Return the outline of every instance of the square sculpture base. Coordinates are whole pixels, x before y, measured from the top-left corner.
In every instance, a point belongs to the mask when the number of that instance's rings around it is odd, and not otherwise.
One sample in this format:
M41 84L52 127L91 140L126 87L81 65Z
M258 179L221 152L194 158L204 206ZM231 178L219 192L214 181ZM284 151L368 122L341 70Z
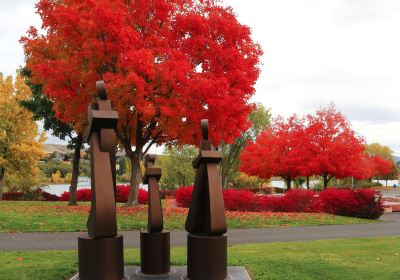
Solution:
M143 275L140 271L140 267L136 266L129 266L125 268L125 276L124 280L143 280L147 279L158 280L187 280L186 273L187 275L187 266L172 266L169 274L165 275L159 275L155 276L151 275ZM245 267L237 266L229 266L228 269L228 276L227 280L251 280L251 279ZM79 280L79 273L73 277L69 280Z

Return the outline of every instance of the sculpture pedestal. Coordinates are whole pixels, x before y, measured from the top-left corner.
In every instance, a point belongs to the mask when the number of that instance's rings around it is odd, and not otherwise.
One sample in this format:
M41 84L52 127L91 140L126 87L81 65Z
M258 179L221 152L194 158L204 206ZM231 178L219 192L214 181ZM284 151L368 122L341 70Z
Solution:
M130 266L125 268L125 274L127 280L183 280L187 279L186 275L187 267L185 266L172 266L169 275L156 276L142 275L140 272L140 267L134 266L134 267ZM234 266L236 267L228 267L228 274L227 279L232 280L252 280L244 267ZM69 280L80 280L79 275L76 275Z
M79 270L79 280L120 280L124 279L124 270L123 247L123 237L119 236L108 238L92 238L87 235L78 237L78 248Z
M140 244L141 266L141 273L149 275L162 275L170 273L170 231L164 231L157 233L151 233L142 231L140 234Z
M187 278L191 280L223 280L227 278L227 235L215 236L204 236L192 234L188 234L187 251Z

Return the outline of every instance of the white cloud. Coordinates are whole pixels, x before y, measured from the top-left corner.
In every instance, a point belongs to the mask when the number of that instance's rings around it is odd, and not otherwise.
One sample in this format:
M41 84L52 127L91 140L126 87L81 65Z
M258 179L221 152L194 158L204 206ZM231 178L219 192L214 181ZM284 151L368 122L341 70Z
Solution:
M400 155L399 135L400 127L400 37L396 35L400 24L400 2L393 0L380 1L376 0L335 0L327 1L305 0L284 0L280 1L266 0L226 0L225 3L233 7L241 22L251 27L253 31L253 38L260 43L264 51L262 74L257 84L257 93L254 100L272 108L273 114L287 116L294 113L301 114L311 113L317 109L333 102L339 110L345 113L352 122L354 128L370 142L379 142L389 146Z
M233 7L241 22L252 27L254 40L260 43L264 51L262 73L257 84L257 93L253 100L272 108L274 114L287 116L295 112L299 114L311 113L317 109L332 102L351 119L354 128L370 142L378 142L388 145L400 155L399 135L400 127L400 38L397 33L400 22L400 0L334 0L328 1L306 0L225 0L226 4ZM14 74L15 70L24 63L23 52L18 41L30 25L40 26L40 19L34 12L34 0L0 0L1 5L0 16L0 71L7 75Z

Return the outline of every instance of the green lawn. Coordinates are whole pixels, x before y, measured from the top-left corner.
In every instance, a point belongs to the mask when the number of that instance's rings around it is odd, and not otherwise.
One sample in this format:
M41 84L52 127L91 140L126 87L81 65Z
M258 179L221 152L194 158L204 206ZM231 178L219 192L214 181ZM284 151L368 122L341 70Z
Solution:
M327 240L283 243L235 245L229 248L229 264L243 266L247 268L253 279L298 279L317 280L324 279L353 280L357 279L364 280L387 280L400 278L400 237ZM0 274L2 280L16 279L21 280L36 279L45 280L67 279L77 271L77 251L30 251L28 252L0 252ZM186 248L172 248L172 265L185 265ZM125 251L125 261L127 265L138 264L139 256L139 251L135 249Z
M70 207L61 202L12 202L2 201L0 204L0 232L31 232L74 231L86 231L86 225L89 209L89 203L83 203L76 207ZM235 212L226 212L228 224L228 228L254 228L284 226L300 226L323 225L346 224L370 223L374 221L323 214L297 213L257 213ZM118 227L119 230L137 230L144 229L147 224L147 206L141 206L138 208L126 208L122 205L118 205L117 209ZM164 218L165 228L170 230L183 229L188 209L176 208L169 209L164 209Z

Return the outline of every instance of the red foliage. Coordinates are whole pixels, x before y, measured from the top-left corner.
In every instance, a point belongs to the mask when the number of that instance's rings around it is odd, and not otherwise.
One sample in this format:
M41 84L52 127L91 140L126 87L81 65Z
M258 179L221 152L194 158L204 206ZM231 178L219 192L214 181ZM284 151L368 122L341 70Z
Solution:
M305 131L305 135L309 135L308 139L304 142L304 146L312 152L313 156L310 160L314 167L312 174L317 175L321 175L324 179L325 188L332 177L341 178L349 176L354 176L359 168L360 161L362 157L364 149L364 140L356 135L346 117L332 106L318 111L313 115L307 115L308 124Z
M285 121L281 118L277 118L271 127L258 136L255 143L251 143L242 151L240 170L250 175L268 179L275 175L283 178L287 183L299 176L319 175L323 177L325 188L332 177L342 178L348 176L354 176L360 172L361 159L364 149L363 140L355 134L345 116L333 107L317 111L315 115L309 115L303 119L299 119L295 114Z
M21 192L6 192L2 194L2 199L6 201L16 201L21 200L24 194Z
M277 118L272 126L258 136L255 143L250 143L243 151L240 158L242 163L240 169L247 174L251 176L257 176L265 179L269 179L273 176L279 176L285 179L286 181L294 179L302 173L300 169L303 153L300 153L301 142L300 142L303 129L302 121L295 114L286 122L281 118Z
M79 189L76 194L78 202L79 201L91 201L91 189L85 188L87 189Z
M291 205L292 208L287 212L306 212L310 211L309 207L317 198L315 192L309 190L305 190L297 189L296 190L292 190L286 193L283 197L287 204Z
M117 194L116 196L117 198L117 202L120 202L125 203L128 201L128 197L130 190L130 186L128 185L118 185L116 190ZM147 204L148 202L148 193L146 190L140 189L139 188L138 194L138 198L139 204Z
M373 167L374 173L373 171L373 176L378 178L382 178L384 176L388 174L392 171L393 165L394 164L392 160L389 160L382 157L378 155L376 155L372 157Z
M372 159L369 155L364 153L361 157L359 162L358 167L354 172L353 175L355 179L360 180L368 179L372 177L374 173L374 164Z
M127 203L130 188L129 185L118 185L116 189L116 196L117 202L123 203ZM81 189L77 190L77 200L80 201L91 201L91 189ZM138 198L139 204L147 204L148 202L148 194L147 190L139 189ZM70 192L65 192L60 196L60 201L69 201Z
M59 201L69 201L70 193L71 192L65 191L61 194Z
M374 190L364 189L353 190L349 189L336 189L332 188L320 193L319 198L316 204L316 208L318 208L324 212L336 215L358 217L360 218L375 219L379 218L383 213L384 209L380 197L375 202L375 194Z
M7 192L3 193L2 199L8 201L32 200L53 201L59 201L59 197L57 195L51 194L47 192L39 190L32 192L30 196L22 192Z
M242 190L229 189L223 191L225 209L231 211L256 211L279 212L325 212L330 214L371 219L378 219L383 213L383 208L381 200L375 201L374 191L367 189L352 190L346 189L329 189L318 194L312 191L297 189L288 192L282 196L256 195L250 191ZM193 186L178 188L175 193L175 199L178 207L189 207L192 194Z
M310 206L316 199L316 194L312 191L296 189L297 190L292 190L288 192L283 196L263 196L259 198L259 208L261 211L284 212L312 212Z
M253 193L249 191L245 190L229 189L223 191L223 195L225 207L226 210L231 211L257 211L258 209L258 201L257 196Z
M48 193L49 192L42 191L41 194L42 200L47 201L59 201L60 197L56 195Z
M175 192L175 197L176 205L179 207L189 208L190 204L192 198L193 186L185 186L178 188Z
M96 82L101 76L105 79L109 98L120 116L118 128L124 136L127 130L141 133L125 138L138 148L149 142L159 144L172 139L185 143L198 144L201 136L199 122L203 118L210 118L210 138L217 142L230 142L249 126L247 118L253 106L249 100L255 91L254 86L260 71L258 64L262 52L259 45L252 41L250 28L238 22L232 9L219 5L219 1L175 0L136 1L114 0L81 1L71 0L55 1L41 0L36 5L37 11L43 22L41 32L31 27L26 37L21 38L27 60L27 67L32 73L32 82L43 85L43 92L54 100L56 115L62 122L74 124L77 131L81 131L86 119L87 106L92 100Z

